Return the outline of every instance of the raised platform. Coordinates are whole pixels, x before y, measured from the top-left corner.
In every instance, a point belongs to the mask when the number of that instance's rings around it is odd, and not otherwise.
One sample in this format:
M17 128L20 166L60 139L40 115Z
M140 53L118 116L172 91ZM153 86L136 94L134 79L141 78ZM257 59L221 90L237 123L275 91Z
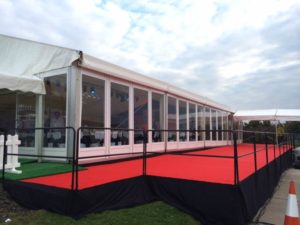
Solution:
M146 177L143 173L143 159L137 159L100 165L89 166L84 170L78 172L78 191L71 190L71 184L72 172L15 181L4 181L4 187L18 203L30 208L43 208L72 217L79 218L91 212L126 207L144 203L158 199L162 200L189 213L201 221L203 225L210 224L239 225L251 220L257 211L272 193L283 171L291 165L291 155L290 146L278 147L269 144L267 152L264 145L257 145L256 162L256 171L252 144L240 144L238 148L238 160L239 182L235 183L235 177L233 152L233 146L220 147L207 150L196 151L179 154L165 154L147 158L146 163Z

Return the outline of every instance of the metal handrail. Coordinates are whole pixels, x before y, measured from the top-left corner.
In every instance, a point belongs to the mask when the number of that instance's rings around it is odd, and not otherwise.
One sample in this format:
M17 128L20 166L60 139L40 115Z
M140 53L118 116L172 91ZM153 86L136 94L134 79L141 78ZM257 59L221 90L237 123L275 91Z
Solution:
M206 132L226 132L233 135L233 155L231 156L220 155L198 154L191 154L193 153L186 154L184 153L185 156L206 157L225 158L234 159L234 184L238 185L240 181L239 178L239 164L238 159L249 155L254 154L255 172L257 171L257 164L256 153L265 150L267 155L266 156L267 164L269 163L268 154L268 139L271 139L269 135L267 134L276 134L272 132L245 131L235 130L217 130L212 129L208 130L204 129L150 129L146 130L140 129L118 128L100 127L80 127L76 130L72 127L41 127L39 128L16 128L15 131L34 130L42 130L69 129L73 131L73 154L71 157L44 155L16 154L4 152L4 159L8 155L12 155L34 157L38 157L64 159L70 160L72 163L72 179L71 190L78 190L78 186L79 178L78 174L79 168L79 160L110 157L117 156L131 156L135 155L137 156L141 156L143 160L143 175L146 175L147 171L147 158L152 156L166 154L180 154L175 152L148 152L147 149L148 136L149 132L199 132L197 133ZM127 131L125 132L143 132L143 151L134 152L111 154L105 154L89 156L79 156L79 147L81 131L86 129L93 130ZM253 145L254 151L242 155L238 155L238 149L237 145L238 135L239 132L248 133L252 133L252 135L246 139L253 139ZM284 134L283 142L277 145L274 144L274 152L276 146L279 146L279 151L283 150L285 152L290 149L286 145L292 146L293 142L291 134ZM256 149L256 134L264 134L266 142L266 148ZM4 129L0 128L0 132ZM5 167L2 172L4 174ZM8 135L6 133L5 137ZM4 180L4 175L2 177ZM271 140L274 141L274 138ZM4 168L5 166L3 162ZM275 158L275 151L274 156Z

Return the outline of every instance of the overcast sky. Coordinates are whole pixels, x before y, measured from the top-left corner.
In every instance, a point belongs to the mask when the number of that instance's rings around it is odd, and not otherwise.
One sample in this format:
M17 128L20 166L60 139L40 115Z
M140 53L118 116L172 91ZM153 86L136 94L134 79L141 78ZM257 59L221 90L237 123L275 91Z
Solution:
M300 108L300 0L223 0L210 1L206 0L142 0L138 1L126 0L104 0L100 1L88 0L42 0L38 1L28 0L0 0L0 33L77 49L102 59L164 81L207 97L236 109L296 108Z

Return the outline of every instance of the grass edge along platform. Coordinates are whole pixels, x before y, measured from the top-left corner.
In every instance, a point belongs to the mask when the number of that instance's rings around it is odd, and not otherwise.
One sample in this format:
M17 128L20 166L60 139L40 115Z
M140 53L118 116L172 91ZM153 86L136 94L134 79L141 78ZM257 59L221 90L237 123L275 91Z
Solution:
M72 171L72 164L65 163L61 162L43 162L39 163L35 160L36 161L25 161L22 164L22 160L20 160L21 164L21 166L15 169L22 171L22 174L14 174L6 172L5 173L5 179L10 180L20 180L39 177L58 174L67 173ZM82 166L79 166L78 169L81 170L85 170L86 168ZM0 174L0 178L2 178L2 174Z

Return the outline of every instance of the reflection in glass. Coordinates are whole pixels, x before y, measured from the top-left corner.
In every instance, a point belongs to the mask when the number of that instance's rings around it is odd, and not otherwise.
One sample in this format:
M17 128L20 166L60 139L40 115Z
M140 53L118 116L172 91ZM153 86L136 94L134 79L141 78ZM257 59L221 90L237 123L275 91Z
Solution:
M168 97L168 130L176 130L177 126L176 117L177 112L176 105L176 99L171 97ZM175 131L169 131L168 134L168 141L176 141L177 139L176 135L177 136Z
M33 94L17 94L17 122L16 127L18 128L18 132L19 138L21 142L20 146L25 147L34 147L35 145L35 130L31 130L28 128L35 128L35 124L36 114L35 115L36 96Z
M164 94L152 93L152 130L153 128L152 137L152 141L155 142L160 142L164 140L164 133L159 131L164 129Z
M184 130L179 132L179 140L182 141L186 141L187 137L185 129L186 131L187 129L187 103L183 101L179 101L179 130Z
M59 129L66 126L66 75L58 75L56 76L48 77L44 79L45 86L46 90L45 100L44 119L44 127L49 127L52 129L45 130L44 141L44 147L65 148L65 136L66 132L65 128Z
M134 129L140 129L145 131L148 130L148 92L146 91L135 88L134 91ZM143 143L143 131L135 131L134 134L134 144Z
M128 130L129 124L128 120L129 118L129 88L130 87L115 83L111 83L111 128L124 128L125 130L112 130L111 133L111 145L127 145L129 144L128 139L128 131L126 131L127 128Z
M204 111L204 107L200 106L198 106L198 129L197 127L198 133L198 140L204 140L205 136L205 132L200 131L202 130L205 130L205 122Z
M222 140L222 133L223 133L222 131L223 129L222 124L223 126L222 121L222 112L220 111L217 112L218 126L218 140Z
M191 141L195 141L196 139L196 131L195 133L196 125L196 106L193 104L189 104L189 140Z
M83 75L82 78L82 117L81 126L86 128L82 129L81 143L81 147L93 147L104 146L104 135L105 131L100 129L93 129L93 127L104 127L105 98L105 81L95 78L89 76Z
M212 140L217 140L217 119L216 110L211 110L211 114L212 126Z
M205 137L206 135L206 140L210 140L211 139L211 135L209 134L211 134L210 129L211 131L211 119L210 108L206 107L205 110L205 126L206 130Z

